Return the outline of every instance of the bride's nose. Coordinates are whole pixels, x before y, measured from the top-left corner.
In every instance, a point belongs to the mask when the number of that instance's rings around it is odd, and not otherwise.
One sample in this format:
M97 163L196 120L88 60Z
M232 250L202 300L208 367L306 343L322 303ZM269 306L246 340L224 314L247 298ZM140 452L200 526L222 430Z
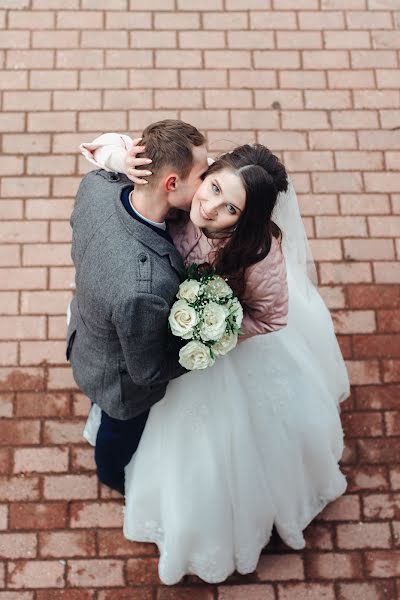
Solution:
M207 202L207 212L214 215L217 214L219 205L219 200L217 199L209 199Z

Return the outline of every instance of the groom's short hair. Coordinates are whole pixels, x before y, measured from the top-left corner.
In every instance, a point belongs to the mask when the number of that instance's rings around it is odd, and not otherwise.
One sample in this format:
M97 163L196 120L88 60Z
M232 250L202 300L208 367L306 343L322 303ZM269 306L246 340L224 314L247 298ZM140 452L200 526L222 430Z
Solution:
M142 143L145 147L145 154L143 155L152 160L152 164L149 166L153 173L153 177L149 181L150 186L152 179L157 180L160 172L165 166L172 167L183 180L187 178L193 166L193 156L192 147L204 145L207 139L193 126L180 120L167 119L150 124L142 133Z

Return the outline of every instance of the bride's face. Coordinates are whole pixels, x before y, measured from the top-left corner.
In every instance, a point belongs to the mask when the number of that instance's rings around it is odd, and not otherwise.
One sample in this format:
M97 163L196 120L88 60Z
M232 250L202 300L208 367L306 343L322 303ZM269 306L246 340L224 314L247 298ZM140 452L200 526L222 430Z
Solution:
M194 224L208 232L219 232L234 227L239 219L245 207L246 201L246 192L241 178L232 171L228 169L224 169L206 176L204 180L198 189L193 199L190 214L190 218Z

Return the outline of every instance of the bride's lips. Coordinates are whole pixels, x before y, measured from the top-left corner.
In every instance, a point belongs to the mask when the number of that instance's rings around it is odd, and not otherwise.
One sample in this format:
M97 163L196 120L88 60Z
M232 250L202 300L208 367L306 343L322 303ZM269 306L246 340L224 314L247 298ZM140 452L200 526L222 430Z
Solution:
M201 202L199 208L200 215L203 216L201 217L207 220L212 220L212 217L208 215L202 206Z

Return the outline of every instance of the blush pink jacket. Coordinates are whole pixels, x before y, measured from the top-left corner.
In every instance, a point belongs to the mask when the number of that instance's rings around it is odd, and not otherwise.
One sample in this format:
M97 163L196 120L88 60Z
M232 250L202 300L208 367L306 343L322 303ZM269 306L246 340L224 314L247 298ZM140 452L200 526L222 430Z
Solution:
M246 284L245 293L241 300L244 311L244 316L242 327L244 334L241 339L278 330L286 326L288 313L288 292L285 262L280 243L276 238L272 238L271 250L265 258L247 269L245 275ZM125 172L125 161L127 152L132 146L132 140L129 136L110 133L100 136L90 143L83 143L80 147L82 153L94 166L110 171ZM169 221L169 230L173 238L175 245L181 254L187 266L194 262L212 262L213 240L209 238L183 214L181 218Z

